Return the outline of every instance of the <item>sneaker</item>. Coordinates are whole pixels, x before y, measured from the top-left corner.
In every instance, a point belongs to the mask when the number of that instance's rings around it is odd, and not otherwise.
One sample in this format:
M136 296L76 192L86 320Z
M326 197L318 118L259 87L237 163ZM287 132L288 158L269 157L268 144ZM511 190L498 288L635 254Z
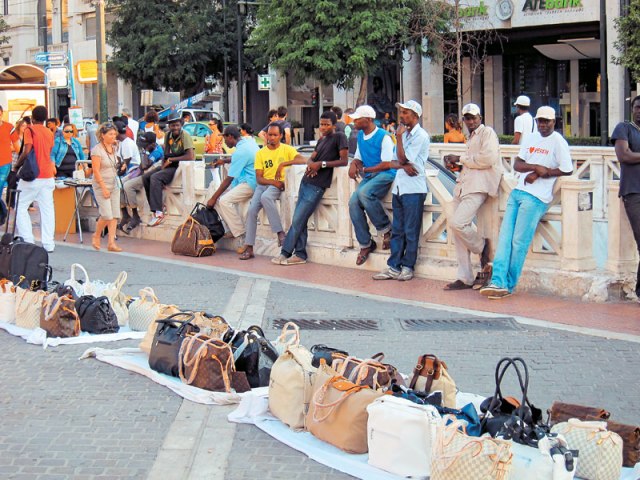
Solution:
M271 263L278 265L285 265L287 260L287 256L286 258L285 256L281 254L276 257L274 257L271 259Z
M504 295L509 293L508 289L500 287L494 284L489 285L481 288L479 291L481 295L489 297L490 296L499 296Z
M388 268L379 273L376 274L371 277L375 280L385 280L396 279L400 276L401 272L398 271L389 267Z
M160 225L164 220L165 219L164 215L154 215L151 219L148 224L149 227L152 227Z
M513 294L512 293L505 289L505 291L487 296L488 299L492 300L496 300L511 296Z
M411 280L414 276L414 273L412 269L403 266L401 271L398 277L397 278L398 281L407 281Z

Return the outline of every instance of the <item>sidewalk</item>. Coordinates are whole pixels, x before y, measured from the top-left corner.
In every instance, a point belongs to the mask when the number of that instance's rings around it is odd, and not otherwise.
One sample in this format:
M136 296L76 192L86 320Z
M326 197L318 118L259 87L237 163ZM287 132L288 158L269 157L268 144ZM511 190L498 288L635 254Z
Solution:
M272 264L269 257L257 256L252 260L240 261L235 253L227 250L219 250L211 257L196 258L172 255L169 243L127 238L121 238L117 241L127 254L149 256L217 267L226 270L269 277L298 284L304 283L339 291L345 291L415 302L430 306L451 307L549 322L562 326L577 327L587 333L591 330L598 330L620 334L640 335L640 304L633 302L588 303L571 299L516 292L513 296L502 300L492 301L482 297L476 290L444 291L445 282L415 277L411 282L375 281L371 278L372 272L361 270L356 267L338 267L311 263L297 266L280 266ZM78 244L77 235L69 235L66 245ZM88 234L84 243L85 248L91 248Z

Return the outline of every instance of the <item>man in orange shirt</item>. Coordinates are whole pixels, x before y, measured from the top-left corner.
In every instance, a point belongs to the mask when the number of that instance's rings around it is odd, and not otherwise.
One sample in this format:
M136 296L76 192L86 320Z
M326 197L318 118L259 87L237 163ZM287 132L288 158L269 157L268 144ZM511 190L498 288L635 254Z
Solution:
M36 200L40 213L41 239L43 247L50 253L54 250L55 213L53 199L53 194L55 187L55 176L56 170L51 154L54 142L54 134L44 126L47 116L47 110L45 106L36 106L32 112L32 125L24 131L24 149L17 162L17 169L21 166L31 151L34 149L39 170L39 174L37 178L30 182L20 179L18 183L18 188L21 192L16 217L17 235L21 236L26 242L34 243L31 220L28 211L30 204Z
M12 157L12 141L11 137L12 127L10 123L4 121L3 116L4 112L2 107L0 104L0 196L6 184L7 178L11 169Z

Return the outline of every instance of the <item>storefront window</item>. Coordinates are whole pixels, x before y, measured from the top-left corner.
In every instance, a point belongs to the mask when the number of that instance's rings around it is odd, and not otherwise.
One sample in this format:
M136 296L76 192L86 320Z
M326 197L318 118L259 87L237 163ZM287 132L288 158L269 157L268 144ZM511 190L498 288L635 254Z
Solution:
M61 34L62 32L61 40L64 44L69 41L69 29L68 6L68 0L61 0Z

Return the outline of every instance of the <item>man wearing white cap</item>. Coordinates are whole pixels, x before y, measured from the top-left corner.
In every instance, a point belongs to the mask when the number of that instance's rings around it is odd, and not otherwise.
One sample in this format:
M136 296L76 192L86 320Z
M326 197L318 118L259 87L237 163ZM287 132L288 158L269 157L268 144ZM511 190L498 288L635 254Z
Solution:
M481 207L489 196L496 197L502 174L500 159L498 137L493 129L482 124L481 108L474 104L466 104L462 110L463 120L470 133L466 146L466 153L460 156L452 155L445 156L445 166L452 170L462 168L455 187L452 201L453 215L448 220L448 227L454 238L458 263L457 279L445 286L445 290L460 290L484 285L490 276L490 244L488 239L484 239L473 226L473 220ZM470 256L471 252L480 254L480 261L482 270L474 280Z
M533 118L529 112L530 106L530 97L521 94L516 100L514 104L518 115L515 120L514 125L514 138L511 144L520 145L524 145L527 137L531 134L535 132L535 123Z
M498 243L494 260L492 277L489 285L480 289L480 293L490 299L500 299L511 295L520 277L525 259L539 222L546 212L553 197L553 188L557 177L572 174L573 167L568 144L560 134L554 131L556 114L552 107L544 106L538 109L536 116L538 131L530 136L527 143L522 146L514 164L514 169L521 173L517 185L510 194L501 226Z
M389 249L391 237L391 223L382 205L382 200L388 192L394 179L396 171L392 166L394 151L393 141L386 131L377 127L374 122L376 111L370 105L361 105L350 116L353 120L358 131L357 140L357 148L349 169L349 176L353 179L362 178L356 190L351 197L349 203L350 216L360 248L356 261L356 265L362 265L376 248L376 244L373 240L368 225L367 216L379 234L383 235L383 249Z
M398 104L400 124L396 132L397 148L393 168L398 170L391 189L392 193L393 218L390 248L391 254L387 262L388 268L372 277L376 280L395 279L401 281L407 281L413 278L421 234L424 202L427 194L427 187L425 173L425 165L428 159L430 142L429 135L418 123L423 111L419 103L413 100Z

